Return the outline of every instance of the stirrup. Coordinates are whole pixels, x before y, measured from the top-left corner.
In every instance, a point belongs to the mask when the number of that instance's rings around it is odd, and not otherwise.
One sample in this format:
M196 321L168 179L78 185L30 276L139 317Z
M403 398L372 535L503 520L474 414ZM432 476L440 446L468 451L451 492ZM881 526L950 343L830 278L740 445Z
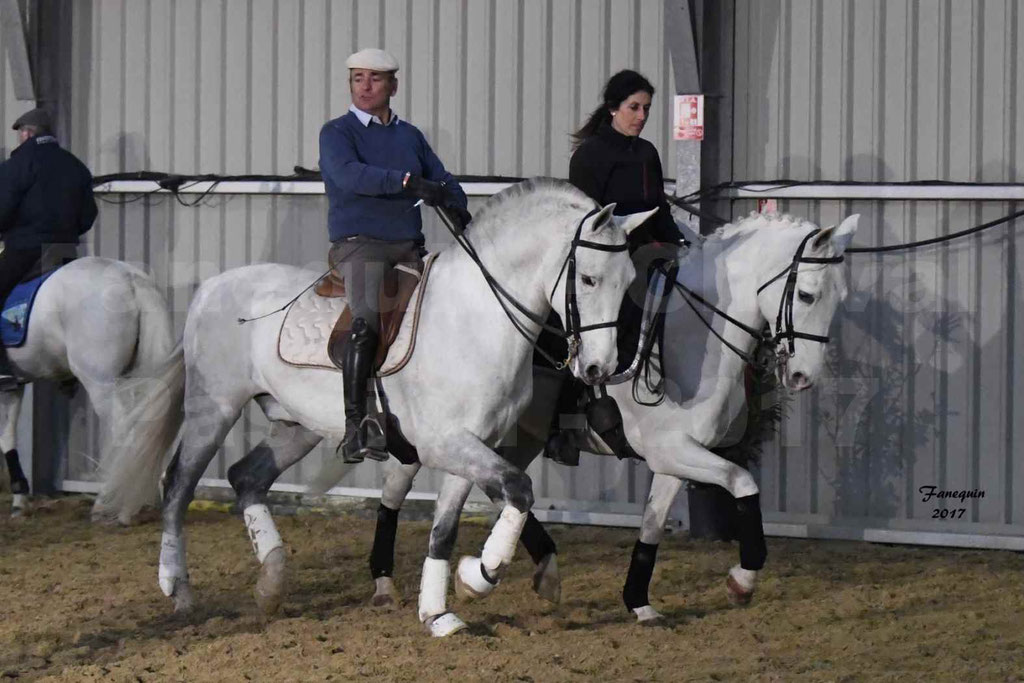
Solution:
M389 457L385 436L379 422L374 416L366 415L360 424L360 435L361 447L359 451L360 458L367 458L380 462L387 461Z
M358 464L364 460L364 454L358 444L359 439L358 430L350 434L347 430L346 436L338 446L335 454L339 454L345 464ZM355 444L350 445L354 440Z
M16 376L5 374L0 374L0 392L8 392L17 390L19 388L20 384Z

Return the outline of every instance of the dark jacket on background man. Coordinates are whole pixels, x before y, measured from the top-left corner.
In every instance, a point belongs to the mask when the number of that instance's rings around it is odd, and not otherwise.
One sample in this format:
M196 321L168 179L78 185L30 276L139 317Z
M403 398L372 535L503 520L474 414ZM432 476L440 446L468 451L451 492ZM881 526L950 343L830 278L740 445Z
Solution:
M91 172L71 153L60 146L55 137L48 135L38 135L27 140L12 152L10 159L0 164L0 233L6 248L20 250L37 249L49 244L77 244L80 235L90 229L97 215L97 207L93 196Z

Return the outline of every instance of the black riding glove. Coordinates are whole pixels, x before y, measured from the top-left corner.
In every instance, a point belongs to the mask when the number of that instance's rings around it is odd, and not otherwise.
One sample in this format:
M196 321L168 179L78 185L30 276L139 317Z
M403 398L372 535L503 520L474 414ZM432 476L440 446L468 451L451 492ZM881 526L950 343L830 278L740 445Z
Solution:
M445 206L444 209L452 220L456 222L456 226L459 228L460 232L464 230L472 220L472 215L468 210L458 206Z
M443 204L447 195L444 184L428 180L418 175L410 174L404 184L404 189L407 194L422 200L429 206L435 206Z

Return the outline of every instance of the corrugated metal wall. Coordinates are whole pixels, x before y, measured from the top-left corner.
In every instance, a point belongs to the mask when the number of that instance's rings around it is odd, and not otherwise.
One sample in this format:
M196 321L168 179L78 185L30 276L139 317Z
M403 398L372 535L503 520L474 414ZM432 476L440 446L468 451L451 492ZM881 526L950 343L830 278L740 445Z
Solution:
M849 256L851 296L835 327L839 339L831 363L833 380L796 400L777 446L763 458L762 481L769 519L833 525L1018 534L1024 532L1024 466L1020 403L1014 400L1014 388L1022 386L1021 291L1017 223L947 245L898 254ZM1024 71L1021 64L1024 6L1013 0L922 2L907 0L836 2L739 0L736 4L733 179L781 178L871 181L1024 182ZM854 211L862 213L858 245L896 244L947 234L1019 210L1022 206L993 202L782 202L783 209L827 223ZM967 503L963 519L932 520L936 504L923 502L919 487L932 485L942 489L984 489L985 499ZM750 202L736 202L735 216L753 209Z
M3 133L0 137L0 160L6 159L17 145L17 134L10 129L11 124L23 113L33 108L35 103L28 101L18 101L15 96L9 59L5 47L0 52L0 116L2 116L2 129Z
M676 165L667 122L672 81L662 31L663 3L634 0L526 0L519 2L476 0L93 0L73 3L71 91L73 146L98 174L145 169L171 170L178 173L289 174L297 163L310 168L318 163L317 136L322 122L344 113L349 104L344 58L361 47L381 46L394 53L402 66L394 109L422 129L447 167L461 174L521 176L568 174L569 133L582 124L586 114L598 104L601 86L611 73L625 67L641 69L662 93L645 135L659 147L670 178Z
M737 0L735 22L734 177L741 180L782 178L891 182L939 179L966 182L1024 182L1024 75L1021 37L1024 33L1024 7L1016 0L950 0L927 2L913 0L816 1L812 0Z
M457 174L566 177L568 171L569 135L599 102L601 88L609 75L626 66L641 69L659 89L658 106L644 135L660 148L667 176L674 175L675 157L668 124L672 77L663 38L661 2L445 0L352 1L342 0L95 0L52 10L72 12L69 78L63 85L70 99L70 145L99 174L147 169L181 173L290 174L294 165L318 165L317 134L324 120L344 113L349 103L344 60L355 49L379 44L395 54L402 66L394 109L422 129L447 167ZM184 208L169 197L137 200L108 196L104 205L92 238L92 252L144 264L168 290L179 331L191 296L200 280L232 267L259 261L278 261L320 268L325 256L325 201L319 197L214 197L197 208ZM603 502L603 509L636 511L646 494L646 477L636 467L605 458L574 471L539 463L532 472L541 497ZM96 434L81 396L76 401L68 476L74 480L91 477ZM266 421L253 409L231 435L206 476L223 478L228 466L259 440ZM367 464L355 469L342 485L375 488L381 480L377 467ZM316 453L282 478L285 483L304 481L316 467ZM427 226L428 247L447 243L434 223ZM440 479L421 474L416 489L432 490Z

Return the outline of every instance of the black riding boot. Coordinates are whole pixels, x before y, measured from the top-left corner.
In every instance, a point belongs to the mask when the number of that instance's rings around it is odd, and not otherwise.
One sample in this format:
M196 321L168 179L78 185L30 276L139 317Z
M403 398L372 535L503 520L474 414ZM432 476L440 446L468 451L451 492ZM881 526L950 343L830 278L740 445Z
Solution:
M353 322L344 352L342 368L344 379L344 397L346 424L346 433L340 448L345 463L359 463L367 457L384 462L388 457L384 436L376 419L366 414L367 385L372 373L379 338L362 317Z
M580 451L575 441L573 429L561 426L562 415L574 415L579 413L579 401L583 392L583 386L570 375L562 384L556 403L556 413L552 421L543 455L557 463L569 466L578 466L580 458Z

